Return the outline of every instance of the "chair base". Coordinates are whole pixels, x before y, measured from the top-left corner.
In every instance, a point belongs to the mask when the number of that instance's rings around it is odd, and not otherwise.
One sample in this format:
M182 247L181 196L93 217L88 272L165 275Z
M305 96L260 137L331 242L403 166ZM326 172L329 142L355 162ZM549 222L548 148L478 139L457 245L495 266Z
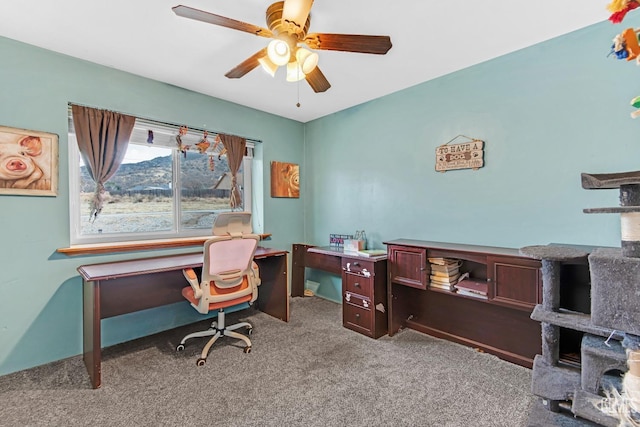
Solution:
M244 341L246 345L244 349L244 353L250 353L252 345L250 339L244 335L234 331L240 328L247 327L248 329L247 334L251 335L253 327L249 322L240 322L229 326L225 326L225 313L223 309L220 309L216 320L212 322L209 329L188 334L181 341L175 350L180 351L184 350L184 345L186 341L192 338L205 337L212 337L206 344L202 351L201 356L196 363L199 366L204 365L211 347L220 337L225 336L237 339Z

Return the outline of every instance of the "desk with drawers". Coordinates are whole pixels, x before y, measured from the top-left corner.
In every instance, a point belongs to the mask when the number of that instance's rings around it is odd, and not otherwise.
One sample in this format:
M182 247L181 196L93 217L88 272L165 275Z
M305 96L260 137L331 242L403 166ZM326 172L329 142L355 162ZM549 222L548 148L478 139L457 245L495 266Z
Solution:
M366 257L350 254L345 254L341 249L333 247L318 247L301 244L294 244L292 249L293 257L291 292L292 296L304 296L305 268L310 268L325 271L342 277L342 292L343 326L376 339L387 334L387 292L386 288L387 278L387 256Z

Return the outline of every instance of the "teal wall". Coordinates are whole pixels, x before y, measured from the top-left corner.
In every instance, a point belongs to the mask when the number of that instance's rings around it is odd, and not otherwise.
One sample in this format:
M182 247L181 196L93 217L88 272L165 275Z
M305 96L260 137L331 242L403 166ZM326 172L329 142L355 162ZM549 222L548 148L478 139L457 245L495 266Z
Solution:
M0 375L75 355L81 353L82 283L75 269L80 265L92 263L193 251L197 248L96 256L67 257L57 253L55 249L69 246L69 214L67 116L67 102L73 102L158 120L245 136L263 141L256 149L257 173L263 175L263 188L258 188L264 203L256 209L262 231L274 234L272 240L263 242L264 246L290 250L292 242L304 241L302 208L304 199L273 199L269 197L269 163L274 160L303 163L304 126L300 123L185 90L6 39L0 37L0 125L55 133L60 136L59 175L59 195L55 197L0 196ZM103 344L107 345L127 340L192 321L200 317L186 302L104 321Z
M623 29L605 22L445 76L308 123L305 129L305 229L308 243L327 245L329 233L351 233L362 228L378 248L386 239L407 238L519 248L528 245L563 243L620 246L619 215L586 215L582 208L619 206L617 190L588 191L581 188L580 172L601 173L640 170L640 119L630 119L630 100L640 94L639 67L607 56L613 36ZM485 168L435 173L435 148L461 134L485 140ZM318 294L340 299L339 279L315 273L314 280L321 282Z
M585 215L582 208L619 205L616 190L588 191L580 187L580 172L602 173L637 170L640 157L640 121L630 119L630 99L640 94L637 66L606 57L612 37L622 28L602 23L313 121L304 125L202 95L0 38L0 124L60 134L60 195L54 198L2 196L0 221L2 272L0 279L0 375L80 353L81 343L81 282L74 268L81 264L147 256L150 252L71 258L58 255L55 249L69 245L66 104L75 102L156 119L244 135L264 141L257 152L262 161L264 231L274 234L270 246L287 249L296 241L327 245L329 233L350 233L363 228L377 248L387 239L406 238L512 247L551 242L619 246L619 218L615 215ZM119 342L198 318L185 303L109 320L105 326L105 345ZM461 133L485 140L485 167L477 171L464 170L435 173L435 148ZM301 163L302 184L301 199L273 199L268 196L270 160ZM321 281L320 296L340 300L339 279L316 273L310 278Z

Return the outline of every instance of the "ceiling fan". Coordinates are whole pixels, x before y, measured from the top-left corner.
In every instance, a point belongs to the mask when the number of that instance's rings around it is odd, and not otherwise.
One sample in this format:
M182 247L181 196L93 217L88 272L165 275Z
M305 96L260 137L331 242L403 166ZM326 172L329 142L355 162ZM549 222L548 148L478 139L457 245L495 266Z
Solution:
M390 36L317 33L308 33L310 22L310 11L314 0L286 0L273 3L266 9L266 20L269 29L182 5L171 8L176 15L241 31L272 39L267 46L254 54L224 75L229 78L240 78L260 65L273 76L279 66L287 66L287 81L298 81L304 78L316 93L328 90L332 86L318 67L318 54L299 45L305 44L312 49L376 54L385 55L392 46Z

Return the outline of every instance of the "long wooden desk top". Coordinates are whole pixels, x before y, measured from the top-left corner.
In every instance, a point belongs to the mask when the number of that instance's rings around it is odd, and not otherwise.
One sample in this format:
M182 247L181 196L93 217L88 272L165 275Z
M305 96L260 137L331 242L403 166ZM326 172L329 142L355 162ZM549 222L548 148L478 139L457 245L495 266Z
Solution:
M93 389L101 386L101 320L111 317L179 302L186 302L180 291L183 287L188 286L182 275L182 270L186 268L198 268L203 266L203 251L199 252L84 265L77 268L83 280L83 359L87 368ZM284 321L289 321L289 310L287 278L287 256L288 251L258 247L253 257L259 266L262 281L256 303L257 308L270 315Z
M422 240L406 239L397 239L383 242L386 245L394 245L409 246L432 249L445 250L449 250L458 252L477 253L490 253L494 255L512 256L521 257L518 249L510 248L464 244L426 241Z
M87 281L107 280L131 276L192 268L201 267L203 263L203 253L200 251L196 253L192 253L137 259L94 264L90 264L79 266L77 270L83 278ZM270 248L258 247L254 255L254 260L271 256L286 255L287 251L274 249Z

